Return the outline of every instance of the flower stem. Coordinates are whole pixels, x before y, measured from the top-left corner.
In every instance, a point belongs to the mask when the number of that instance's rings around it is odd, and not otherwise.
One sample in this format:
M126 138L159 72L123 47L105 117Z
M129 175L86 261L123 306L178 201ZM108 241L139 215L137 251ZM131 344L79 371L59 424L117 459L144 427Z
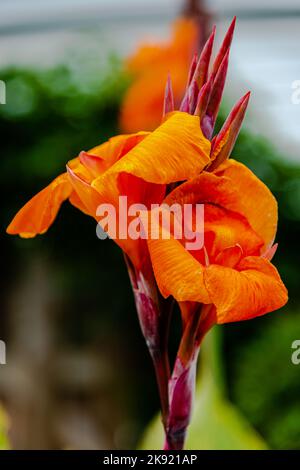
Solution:
M171 434L167 433L164 445L164 449L162 450L183 450L186 436L186 429L183 429L176 433Z
M151 355L155 371L157 384L159 392L161 409L162 417L162 422L165 430L166 429L168 417L169 408L168 391L168 385L170 373L169 361L168 356L166 351L162 352L154 351L150 349L150 355Z
M169 409L169 401L168 386L170 375L170 369L168 351L168 341L170 320L174 304L173 300L164 300L159 293L152 270L147 270L147 276L140 270L136 270L126 255L125 258L133 290L140 326L153 362L159 393L161 406L162 422L166 431Z
M176 359L171 377L169 381L169 413L166 431L166 436L164 450L183 450L188 426L190 421L196 385L196 374L197 360L200 348L200 343L197 339L197 332L199 327L201 316L201 305L197 305L189 311L188 320L184 322L184 328Z

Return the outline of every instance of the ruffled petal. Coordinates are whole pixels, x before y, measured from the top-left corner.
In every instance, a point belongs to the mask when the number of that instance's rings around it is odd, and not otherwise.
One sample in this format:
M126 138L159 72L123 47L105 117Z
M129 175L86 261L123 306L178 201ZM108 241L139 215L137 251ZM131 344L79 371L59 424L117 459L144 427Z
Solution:
M232 189L239 195L239 206L241 211L246 217L253 228L264 240L264 249L268 248L273 243L276 233L278 216L277 201L265 184L256 177L251 170L244 165L232 159L230 159L220 166L214 173L219 176L224 176L230 179L232 185Z
M107 141L89 150L87 153L95 157L100 157L105 163L105 169L107 169L117 161L125 155L133 148L142 141L145 137L149 135L149 132L142 131L132 134L123 134L115 136L111 138ZM100 175L102 172L102 166L101 168Z
M213 304L216 306L216 313L217 323L224 323L245 320L253 318L281 308L288 301L287 291L275 267L268 261L259 257L245 257L235 269L223 266L213 265L206 268L204 274L204 282Z
M169 205L178 204L183 207L186 204L204 204L204 219L205 245L210 256L214 259L220 251L236 244L241 245L245 255L258 255L264 243L262 238L256 233L245 216L241 195L234 187L230 178L215 175L204 171L203 173L183 184L174 190L165 198L164 202ZM193 255L198 255L194 251Z
M79 155L79 160L82 165L94 176L92 177L96 177L103 173L106 169L106 161L101 157L100 156L91 154L92 153L82 151Z
M75 206L80 207L84 208L85 212L96 219L97 208L101 202L101 200L96 190L92 188L89 182L84 179L84 174L82 174L82 168L85 168L81 165L76 166L68 164L67 167L67 172L69 180L76 196L71 199L74 203Z
M183 206L184 204L209 203L240 213L242 212L243 206L240 202L241 196L233 186L232 181L228 178L203 171L202 173L182 184L172 191L165 199L164 203L171 205L177 203Z
M224 266L234 268L240 261L243 255L243 251L241 246L238 244L234 244L236 245L226 248L217 255L216 260L216 264Z
M259 255L261 248L263 245L263 241L252 228L245 217L235 212L210 204L205 204L204 209L204 233L205 245L211 262L214 262L219 253L234 245L238 244L242 249L244 256L253 255Z
M166 184L184 180L192 177L199 173L209 161L209 155L210 143L203 135L200 129L199 118L182 112L175 112L168 115L164 123L131 150L121 159L111 166L109 170L99 177L94 180L92 184L95 189L107 199L111 199L118 195L118 178L121 173L127 173L140 178L150 183L161 184Z

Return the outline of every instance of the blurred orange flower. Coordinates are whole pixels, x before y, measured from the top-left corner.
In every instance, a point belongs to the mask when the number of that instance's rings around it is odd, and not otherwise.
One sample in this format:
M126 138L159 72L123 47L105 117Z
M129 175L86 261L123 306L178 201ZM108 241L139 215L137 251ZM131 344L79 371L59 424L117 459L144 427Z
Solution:
M123 132L135 132L141 129L148 130L152 130L160 124L163 109L164 89L168 74L171 74L175 104L177 110L185 90L190 62L195 52L196 54L198 43L198 27L192 19L182 19L177 20L173 25L171 41L165 43L140 46L136 53L127 60L126 64L126 68L133 78L133 82L127 91L122 105L120 119L120 126Z

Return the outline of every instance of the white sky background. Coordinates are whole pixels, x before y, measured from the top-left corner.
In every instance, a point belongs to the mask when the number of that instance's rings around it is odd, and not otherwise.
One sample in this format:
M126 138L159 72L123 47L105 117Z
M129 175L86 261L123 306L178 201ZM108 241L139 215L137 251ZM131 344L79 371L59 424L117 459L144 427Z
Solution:
M143 37L166 37L168 33L167 25L180 9L183 1L177 0L0 0L0 67L7 64L50 65L63 60L68 50L76 47L84 50L96 44L101 54L114 50L122 54L128 54ZM228 12L241 13L241 18L238 22L235 39L232 49L229 80L226 91L228 100L234 103L248 88L253 92L247 122L253 129L266 135L286 154L300 162L300 106L291 103L292 82L300 79L300 17L263 19L245 19L242 13L248 11L300 10L300 0L251 0L211 0L206 2L211 10L219 14ZM218 23L220 28L219 39L229 20L220 19Z
M1 13L0 20L0 24L6 24L10 22L15 22L20 19L24 20L38 18L40 14L55 15L58 11L63 12L64 9L71 5L72 7L72 15L83 9L87 12L92 10L108 14L111 13L117 14L117 10L122 13L126 12L131 15L136 11L146 9L149 11L155 11L162 10L166 12L171 12L177 6L181 4L180 0L48 0L0 0L0 7ZM206 2L215 11L266 9L296 9L300 8L299 0L253 0L249 1L241 0L210 0Z

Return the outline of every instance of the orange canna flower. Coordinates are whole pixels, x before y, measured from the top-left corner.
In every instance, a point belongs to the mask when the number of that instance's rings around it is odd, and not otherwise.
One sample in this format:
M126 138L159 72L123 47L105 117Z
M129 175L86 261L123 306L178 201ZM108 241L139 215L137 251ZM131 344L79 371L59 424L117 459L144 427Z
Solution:
M205 168L212 164L219 163L229 155L238 133L248 102L248 95L242 98L233 109L220 133L210 142L221 99L227 72L229 51L235 23L235 18L230 26L213 64L210 76L208 70L215 33L215 28L198 58L195 55L191 66L183 100L180 106L180 111L174 111L174 92L170 79L168 80L162 107L165 115L162 124L152 132L141 132L117 136L87 152L82 152L67 164L67 171L61 175L35 196L18 212L7 229L8 234L18 234L25 238L45 233L53 222L62 203L67 199L77 208L98 220L97 207L101 204L111 204L115 207L119 221L122 217L118 207L118 196L128 196L128 204L143 203L149 209L152 203L161 203L166 193L166 186L190 179L198 175ZM133 240L128 237L113 236L115 240L128 256L135 267L140 268L147 257L144 240ZM177 46L174 54L187 48L186 42L182 40L180 33L191 27L189 21L180 21L175 37Z
M126 69L133 78L133 82L127 91L122 104L120 119L120 127L125 132L135 132L141 129L152 130L160 124L163 107L164 91L164 85L169 73L172 77L172 81L176 108L178 108L185 89L190 62L194 53L197 51L198 35L198 27L193 19L182 19L177 20L173 25L171 41L162 44L146 45L140 46L136 53L127 60Z
M103 204L110 204L115 210L120 226L124 219L122 210L117 203L120 196L127 196L128 204L139 203L149 209L152 203L160 204L172 186L197 176L214 161L225 158L230 152L240 127L247 103L247 98L242 99L234 109L234 113L229 116L226 131L211 142L212 134L224 87L228 62L228 55L234 27L233 20L209 75L208 69L215 32L213 32L199 57L194 56L185 89L184 97L179 109L175 112L175 102L173 88L169 77L164 97L160 106L159 121L163 109L163 123L152 132L139 132L127 135L119 135L87 152L82 152L67 164L67 170L28 202L17 214L7 229L9 234L18 234L23 237L31 237L46 232L53 222L62 203L66 200L88 215L98 220L97 208ZM124 252L130 278L133 289L140 325L153 361L159 389L164 427L167 431L169 410L169 389L170 367L168 355L168 329L173 303L163 300L156 283L146 243L143 239L134 239L113 234L115 240ZM181 23L176 41L177 45L172 53L174 61L179 59L182 55L189 56L189 46L182 41L181 34L188 23ZM169 48L164 58L171 56ZM159 83L159 76L155 76L155 82ZM104 224L103 228L110 232ZM183 38L189 37L184 33Z
M16 215L7 229L8 233L28 238L46 232L53 222L62 203L67 200L81 211L103 224L97 209L102 204L109 204L115 209L117 222L121 225L124 215L119 205L119 196L128 197L128 205L143 204L140 220L146 232L149 228L144 219L154 212L153 203L159 207L190 204L195 212L197 203L204 204L204 245L196 250L189 249L184 236L179 239L175 237L174 227L166 228L159 219L151 219L151 227L161 236L136 239L116 233L112 236L124 252L133 289L141 328L154 363L160 394L167 449L182 449L190 418L195 380L197 355L202 338L214 324L245 320L268 313L281 307L287 302L287 291L276 269L270 262L277 248L274 244L277 226L277 203L268 188L243 164L229 158L241 126L249 100L249 93L240 99L232 110L219 133L212 137L225 83L229 54L235 23L234 18L211 68L210 63L215 33L215 28L199 56L194 56L187 81L180 76L177 82L176 73L186 75L187 70L184 65L192 51L196 36L194 28L188 21L176 23L173 43L162 47L150 47L142 49L129 65L140 77L129 92L122 113L123 128L127 131L143 128L152 130L117 136L68 162L66 171L30 200ZM168 353L168 328L171 312L168 296L178 302L182 313L183 331L175 363L171 374ZM183 225L198 229L193 216L179 221ZM172 72L173 82L168 77L165 92L161 89L161 83L166 81L166 63ZM178 101L177 83L183 98L178 111L173 111Z

